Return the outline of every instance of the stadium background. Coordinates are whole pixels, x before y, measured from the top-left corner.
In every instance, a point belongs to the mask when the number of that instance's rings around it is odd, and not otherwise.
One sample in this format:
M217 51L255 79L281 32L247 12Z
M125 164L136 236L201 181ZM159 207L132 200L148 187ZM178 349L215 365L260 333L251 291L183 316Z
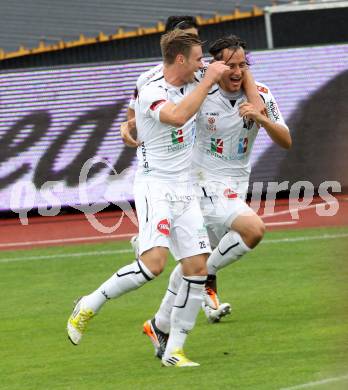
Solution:
M118 240L128 238L137 230L127 217L115 234L103 234L90 227L82 214L65 214L93 203L102 205L113 204L106 213L98 215L106 226L119 220L120 213L114 210L132 198L132 182L135 164L135 151L124 146L119 136L119 123L125 119L126 108L138 75L160 61L159 40L166 17L172 14L192 14L198 16L201 37L209 42L224 34L234 33L247 40L254 77L270 87L292 132L293 148L286 152L272 144L262 130L255 144L251 182L263 182L265 191L267 182L289 182L288 187L299 181L313 183L315 191L323 181L338 181L343 191L337 197L340 207L335 217L319 217L315 212L322 199L316 198L305 206L298 221L294 221L289 213L288 192L282 193L283 200L277 202L274 214L264 217L270 230L279 229L292 236L291 228L348 226L347 194L348 188L347 130L348 72L348 1L278 1L275 7L272 1L256 0L252 2L221 1L216 4L205 0L189 2L177 1L174 8L163 1L145 1L140 4L129 2L125 4L119 1L83 2L23 2L16 0L10 3L0 2L0 13L5 22L0 24L0 173L0 249L4 250L0 264L7 264L8 260L41 255L10 250L37 248L73 243ZM94 157L99 158L88 175L86 197L81 197L78 177L85 160ZM18 221L18 213L24 210L30 214L29 224L24 226ZM45 210L47 217L38 217L38 210ZM343 227L337 234L347 237ZM110 176L113 167L118 175ZM42 189L46 182L55 182ZM348 269L342 268L342 276Z

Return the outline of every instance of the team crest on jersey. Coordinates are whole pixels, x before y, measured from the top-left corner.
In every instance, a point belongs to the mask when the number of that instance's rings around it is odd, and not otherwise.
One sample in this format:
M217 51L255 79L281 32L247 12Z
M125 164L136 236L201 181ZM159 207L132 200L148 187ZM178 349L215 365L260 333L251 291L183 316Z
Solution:
M184 141L183 130L181 129L177 129L179 130L172 130L171 136L172 140L172 144L177 145L175 144L183 143Z
M164 219L160 221L157 226L157 230L161 233L166 236L169 236L170 232L170 221L169 223L168 219Z
M223 149L224 145L223 139L217 138L211 138L211 152L218 153L216 154L221 154L223 153Z
M208 122L207 126L207 130L211 132L216 132L217 129L215 124L216 120L214 117L211 116L207 118L207 122Z
M236 199L238 196L238 194L231 189L230 188L226 188L223 193L226 198L231 199Z

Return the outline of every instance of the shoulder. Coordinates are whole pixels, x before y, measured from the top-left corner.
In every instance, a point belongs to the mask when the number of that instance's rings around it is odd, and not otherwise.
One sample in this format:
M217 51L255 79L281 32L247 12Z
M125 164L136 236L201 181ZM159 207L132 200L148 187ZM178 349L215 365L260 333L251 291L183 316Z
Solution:
M256 81L255 82L256 86L258 91L259 91L260 94L265 95L271 95L270 89L269 88L266 84Z
M145 72L141 73L136 82L137 88L139 90L146 84L155 76L161 72L163 68L163 63L161 63L155 66L156 67L151 68Z
M143 86L139 92L139 99L142 101L154 101L159 99L166 99L167 97L167 90L165 80L163 76L164 75L156 75L159 77L155 77L149 81Z

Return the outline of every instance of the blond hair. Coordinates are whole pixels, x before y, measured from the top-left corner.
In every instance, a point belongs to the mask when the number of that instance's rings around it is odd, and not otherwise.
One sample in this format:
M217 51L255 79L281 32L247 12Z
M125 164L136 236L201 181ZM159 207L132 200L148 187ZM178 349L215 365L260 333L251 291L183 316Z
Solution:
M160 44L164 63L169 65L174 63L177 55L181 54L188 58L190 54L192 46L202 46L202 42L197 35L191 34L178 29L176 29L163 35L161 38Z

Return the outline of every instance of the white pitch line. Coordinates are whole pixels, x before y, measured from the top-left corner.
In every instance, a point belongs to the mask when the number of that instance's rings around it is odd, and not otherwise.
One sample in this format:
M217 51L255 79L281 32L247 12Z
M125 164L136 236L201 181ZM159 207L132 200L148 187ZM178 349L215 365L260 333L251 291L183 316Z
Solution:
M48 240L28 241L20 242L4 243L0 244L0 248L23 246L21 247L36 245L56 244L67 243L71 243L84 241L105 240L111 239L126 238L131 237L136 233L130 233L128 234L119 234L104 236L98 236L82 237ZM270 214L262 215L261 218L272 217L288 214L294 211L301 211L313 208L319 205L329 204L336 203L336 201L330 201L332 202L321 203L307 206L302 208L285 210L277 212ZM288 222L280 222L266 223L267 226L287 225L296 223L299 221L290 221Z
M340 238L348 237L348 233L338 233L340 234L335 234L329 235L331 234L326 234L314 236L306 236L289 238L273 239L265 240L261 241L261 244L265 244L293 242L297 242L313 240L329 239L333 239Z
M322 385L324 384L336 382L348 379L348 375L343 375L345 376L334 377L325 379L320 381L310 382L303 384L291 387L286 388L282 388L279 390L295 390L308 388Z
M46 255L38 256L20 257L8 258L0 259L0 263L7 263L19 261L43 260L49 260L59 258L79 257L92 256L114 255L117 254L130 253L134 251L131 249L120 249L118 250L100 251L84 252L70 253L60 254Z
M0 259L0 263L9 263L19 261L42 260L49 259L63 258L76 257L93 256L114 255L125 253L131 253L134 251L131 249L117 249L119 250L97 251L85 252L81 252L61 254L56 254L39 256L35 256L25 257L25 252L23 252L23 256L21 257L6 258ZM348 237L348 233L344 233L342 234L331 234L333 235L326 234L318 236L306 236L290 238L278 239L273 239L261 241L261 245L262 244L284 243L291 242L310 241L311 240L333 239L345 237Z
M84 241L92 241L97 240L112 239L127 238L132 237L132 236L137 233L128 233L124 234L119 234L103 236L97 236L68 238L49 240L27 241L22 242L18 242L4 243L0 244L0 248L16 246L26 246L46 244L47 244L70 243Z
M306 206L307 207L300 207L296 209L290 209L263 215L259 216L262 218L271 217L288 214L294 212L298 212L314 208L321 205L328 205L333 204L338 202L338 199L337 201L333 201L320 203L315 204Z
M297 221L281 221L279 222L273 222L265 223L266 226L276 226L291 225L296 224L299 222Z

